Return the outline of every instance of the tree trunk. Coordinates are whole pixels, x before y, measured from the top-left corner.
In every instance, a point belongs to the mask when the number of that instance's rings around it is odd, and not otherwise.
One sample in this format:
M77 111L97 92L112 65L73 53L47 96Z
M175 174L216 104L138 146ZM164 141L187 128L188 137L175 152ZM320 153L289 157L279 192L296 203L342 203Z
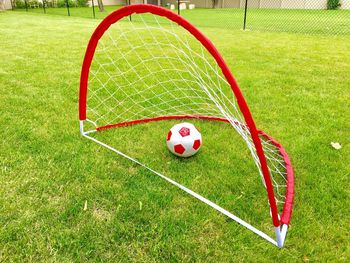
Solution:
M97 0L98 2L99 11L102 12L104 12L105 11L103 3L103 0Z

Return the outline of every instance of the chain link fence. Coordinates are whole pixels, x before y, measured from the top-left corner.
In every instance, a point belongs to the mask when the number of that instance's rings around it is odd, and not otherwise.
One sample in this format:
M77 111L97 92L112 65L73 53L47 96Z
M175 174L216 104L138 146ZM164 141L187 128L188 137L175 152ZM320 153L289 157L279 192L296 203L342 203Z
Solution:
M350 35L350 0L190 0L185 9L185 4L180 10L180 14L198 26L207 26L222 27L258 31L267 31L288 32L312 34L343 34ZM206 17L206 19L201 19L201 17Z
M50 14L64 15L97 18L103 18L109 13L125 5L140 3L144 3L160 5L173 10L194 24L199 27L210 27L259 31L291 32L295 33L316 34L331 34L350 35L350 0L101 0L104 4L104 13L98 7L98 0L5 0L5 5L11 9L32 12L38 12Z
M99 13L97 5L97 0L5 0L5 6L7 4L8 8L17 11L24 11L34 13L42 13L54 15L61 15L82 17L91 18L99 18L101 19L108 15L111 12L121 7L122 6L117 6L109 5L105 6L105 10ZM124 0L124 6L126 3Z

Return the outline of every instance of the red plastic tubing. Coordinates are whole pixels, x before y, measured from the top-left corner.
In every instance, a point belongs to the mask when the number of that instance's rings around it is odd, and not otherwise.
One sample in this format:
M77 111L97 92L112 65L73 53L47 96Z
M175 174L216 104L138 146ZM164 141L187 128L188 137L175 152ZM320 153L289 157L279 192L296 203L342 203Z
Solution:
M237 103L245 119L246 125L250 132L259 160L263 176L265 181L268 198L271 210L273 225L277 227L283 224L289 224L293 205L294 187L294 178L292 166L289 158L286 152L278 142L261 131L257 129L247 104L237 83L221 55L209 39L204 36L201 32L186 20L173 12L158 6L150 5L136 4L121 8L107 16L98 26L94 32L88 44L82 66L80 82L79 111L79 116L80 120L86 120L86 109L88 82L89 73L92 60L99 40L110 26L123 18L133 14L151 13L151 14L164 17L176 23L192 34L207 50L213 56L230 86L237 100ZM282 214L280 220L278 217L278 210L274 196L274 192L268 167L260 139L259 134L264 136L270 140L279 150L284 159L287 173L287 185L286 198ZM125 126L134 124L160 120L188 118L197 118L228 122L226 119L202 116L181 115L183 116L160 116L156 118L152 118L110 125L98 128L99 131L108 128Z

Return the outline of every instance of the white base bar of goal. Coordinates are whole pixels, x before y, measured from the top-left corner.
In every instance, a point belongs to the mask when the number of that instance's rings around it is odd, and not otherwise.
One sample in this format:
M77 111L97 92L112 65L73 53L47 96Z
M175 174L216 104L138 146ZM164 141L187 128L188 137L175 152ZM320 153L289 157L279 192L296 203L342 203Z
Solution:
M83 128L83 121L80 121L80 131L83 136L99 144L120 155L134 162L157 175L163 179L176 186L184 191L194 197L215 209L253 232L271 243L279 247L283 247L288 227L286 224L281 227L275 227L276 239L275 240L263 232L259 230L245 221L236 216L230 212L209 200L195 192L182 185L175 181L156 171L135 159L127 155L104 143L88 135L89 134L96 132L96 130L93 130L85 132Z

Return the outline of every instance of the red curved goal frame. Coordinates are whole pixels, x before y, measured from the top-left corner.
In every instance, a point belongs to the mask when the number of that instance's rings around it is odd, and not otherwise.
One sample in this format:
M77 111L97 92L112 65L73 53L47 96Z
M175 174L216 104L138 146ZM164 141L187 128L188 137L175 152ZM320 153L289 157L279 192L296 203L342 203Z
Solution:
M80 122L86 120L86 109L88 82L90 68L97 44L104 33L111 25L123 18L133 14L151 13L151 14L164 17L176 23L194 36L206 49L213 57L216 61L236 97L238 105L244 117L247 129L249 129L259 160L263 176L265 181L269 204L271 209L272 220L274 227L279 227L282 225L288 225L290 221L293 203L294 189L294 178L292 166L289 158L283 147L274 139L266 134L262 131L258 130L252 117L251 113L240 89L237 83L221 55L209 39L204 36L201 32L186 20L171 11L157 6L151 5L136 4L124 7L112 13L101 22L94 32L88 44L82 67L80 82L79 111ZM285 162L287 184L286 197L281 217L278 216L278 211L274 195L274 191L265 155L259 135L264 137L273 143L279 151ZM154 118L143 119L120 123L113 124L97 128L97 131L112 128L154 121L173 119L193 118L227 122L227 119L205 116L182 115L180 116L161 116Z

